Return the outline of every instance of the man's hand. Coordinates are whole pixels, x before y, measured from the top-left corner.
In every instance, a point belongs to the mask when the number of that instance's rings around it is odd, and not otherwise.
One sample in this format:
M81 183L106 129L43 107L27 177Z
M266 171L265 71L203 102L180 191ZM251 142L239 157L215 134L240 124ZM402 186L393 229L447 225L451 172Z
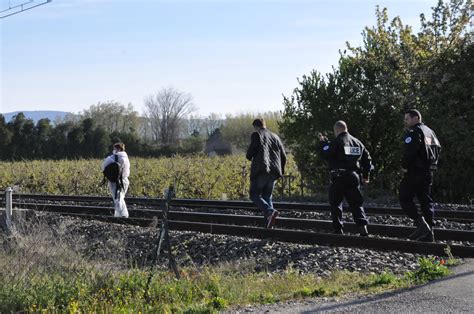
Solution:
M370 183L370 179L367 179L363 178L362 180L362 184L365 185L369 184Z
M326 141L329 139L321 133L318 133L318 137L320 141Z
M403 168L402 167L402 172L405 173L407 173L407 169Z

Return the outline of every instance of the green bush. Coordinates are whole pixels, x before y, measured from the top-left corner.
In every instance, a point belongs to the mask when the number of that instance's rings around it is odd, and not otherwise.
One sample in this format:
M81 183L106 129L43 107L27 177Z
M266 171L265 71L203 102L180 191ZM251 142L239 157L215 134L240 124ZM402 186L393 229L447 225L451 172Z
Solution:
M362 33L363 46L355 47L348 44L341 54L338 65L332 72L325 75L314 70L297 81L298 85L290 96L284 98L284 109L280 129L293 153L305 180L315 186L325 185L327 178L326 163L321 160L316 153L319 131L331 134L334 122L341 119L348 123L349 131L365 144L372 156L374 165L373 185L396 192L401 175L400 163L403 128L403 111L414 107L420 110L427 125L434 129L443 147L437 175L434 180L433 191L438 201L473 201L474 167L472 161L474 150L473 131L474 107L472 103L472 89L474 58L474 44L469 30L472 1L460 0L440 1L433 9L432 19L420 16L420 31L415 33L411 26L403 24L399 16L389 21L388 10L376 8L376 25L364 29Z
M439 278L449 275L450 273L449 269L444 265L440 264L433 256L429 258L421 258L419 261L419 267L416 271L407 273L407 279L412 282L416 284L421 284Z

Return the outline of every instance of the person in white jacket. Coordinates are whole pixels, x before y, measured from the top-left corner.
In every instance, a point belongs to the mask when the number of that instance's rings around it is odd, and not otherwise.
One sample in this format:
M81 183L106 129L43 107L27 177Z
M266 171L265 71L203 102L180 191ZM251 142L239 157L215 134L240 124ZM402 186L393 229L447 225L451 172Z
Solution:
M115 162L115 156L117 156L117 160L120 165L121 177L121 182L113 182L108 182L109 189L112 195L114 202L115 211L114 216L117 217L124 217L128 219L129 215L125 201L125 196L127 192L129 186L130 164L128 156L125 150L125 144L120 142L113 145L113 154L105 158L102 164L102 171L110 164ZM122 182L123 186L120 186L121 184Z

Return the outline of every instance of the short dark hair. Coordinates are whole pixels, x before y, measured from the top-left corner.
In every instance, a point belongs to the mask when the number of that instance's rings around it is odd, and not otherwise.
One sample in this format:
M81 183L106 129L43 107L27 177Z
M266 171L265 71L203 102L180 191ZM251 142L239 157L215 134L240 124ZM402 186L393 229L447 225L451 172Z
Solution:
M410 110L406 110L405 113L406 114L410 115L411 118L418 117L420 122L421 122L422 118L421 112L416 109L408 109Z
M119 150L120 151L125 151L125 144L121 142L117 142L119 143L115 143L113 146L114 148Z
M262 118L257 118L259 119L255 119L252 124L255 127L266 128L266 124L264 119Z

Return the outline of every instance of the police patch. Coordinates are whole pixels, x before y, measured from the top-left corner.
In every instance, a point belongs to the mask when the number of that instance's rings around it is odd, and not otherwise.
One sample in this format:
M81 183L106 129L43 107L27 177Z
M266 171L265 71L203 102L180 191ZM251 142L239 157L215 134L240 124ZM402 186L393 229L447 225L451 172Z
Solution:
M323 150L326 151L329 149L329 145L325 145L324 147L323 145Z
M344 149L346 155L361 155L361 151L360 147L355 147L345 146Z
M412 139L411 137L407 137L405 140L406 145L407 144L411 143Z

